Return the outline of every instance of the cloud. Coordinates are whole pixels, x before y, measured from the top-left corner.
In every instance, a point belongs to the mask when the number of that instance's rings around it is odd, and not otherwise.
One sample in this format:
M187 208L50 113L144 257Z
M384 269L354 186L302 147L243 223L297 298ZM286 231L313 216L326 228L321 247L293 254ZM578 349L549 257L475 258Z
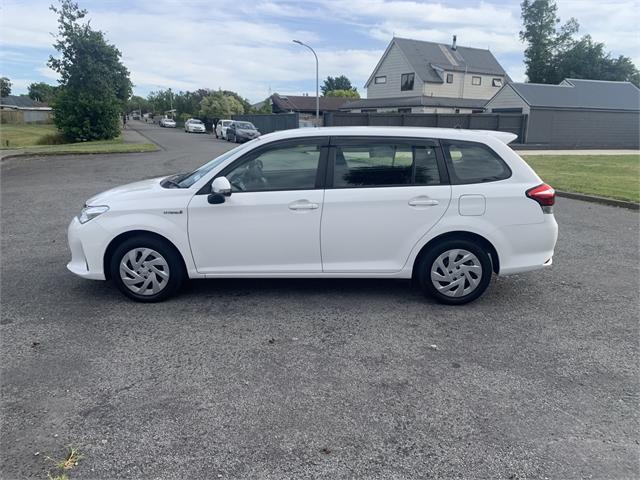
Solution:
M138 0L132 3L121 0L80 0L81 5L89 10L91 25L104 31L108 40L121 49L123 61L130 71L136 92L144 95L151 90L170 87L174 89L219 88L234 90L254 101L265 98L270 90L284 93L315 92L315 61L308 50L292 43L292 39L298 38L313 45L320 57L320 78L345 74L361 89L393 35L449 43L453 34L457 34L459 45L490 49L515 80L524 80L522 60L523 44L519 41L520 15L518 2L461 0L457 3L432 1L388 0L255 0L233 4L216 0ZM56 15L47 9L51 0L3 0L0 37L2 69L23 80L33 75L32 81L56 79L56 75L46 67L46 59L53 53L51 32L57 31ZM615 54L626 54L638 61L639 40L637 28L640 8L637 0L615 0L609 3L586 0L563 0L559 3L559 13L565 21L573 15L579 19L584 33L589 32Z

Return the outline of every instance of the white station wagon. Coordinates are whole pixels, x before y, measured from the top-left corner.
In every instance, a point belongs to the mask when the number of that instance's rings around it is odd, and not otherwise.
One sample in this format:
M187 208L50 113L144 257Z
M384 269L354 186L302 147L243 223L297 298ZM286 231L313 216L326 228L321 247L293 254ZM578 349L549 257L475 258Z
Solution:
M111 279L126 296L142 302L160 301L176 293L186 278L199 279L219 277L374 278L414 278L425 293L446 304L464 304L477 298L486 290L493 273L504 275L539 269L551 265L558 229L552 210L556 193L507 145L516 135L502 132L396 127L333 127L291 130L265 135L227 152L190 173L146 180L106 191L88 200L80 215L72 220L67 233L72 256L67 269L84 278L100 280Z

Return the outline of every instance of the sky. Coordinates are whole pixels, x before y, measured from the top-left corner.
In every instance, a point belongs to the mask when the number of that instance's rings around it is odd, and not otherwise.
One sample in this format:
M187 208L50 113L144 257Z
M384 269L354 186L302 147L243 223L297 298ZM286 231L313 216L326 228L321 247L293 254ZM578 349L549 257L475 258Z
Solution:
M171 88L175 91L202 88L234 90L254 103L274 92L292 95L315 94L315 61L310 51L292 42L298 39L312 46L318 54L320 82L328 76L346 75L365 97L364 84L393 36L449 43L453 34L457 35L458 45L490 49L514 81L525 81L523 58L524 46L517 36L521 26L519 1L489 0L424 1L404 0L240 0L236 1L198 0L78 0L81 7L88 10L92 26L105 32L108 40L121 50L123 62L130 71L135 94L146 96L150 91ZM57 32L56 15L48 9L52 0L0 0L0 75L11 78L14 94L26 93L29 83L40 81L56 84L56 75L45 65L50 54L54 54L52 32ZM573 16L579 21L582 34L589 33L595 40L604 42L613 55L628 55L640 67L640 0L557 0L559 17L564 21Z

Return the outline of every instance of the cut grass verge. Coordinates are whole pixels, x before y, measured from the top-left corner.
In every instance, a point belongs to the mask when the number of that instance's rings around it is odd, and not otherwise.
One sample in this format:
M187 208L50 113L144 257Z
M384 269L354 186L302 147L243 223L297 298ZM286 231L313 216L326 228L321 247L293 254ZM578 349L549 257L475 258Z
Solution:
M16 151L20 154L38 154L42 155L53 154L81 154L104 153L128 153L156 151L157 147L150 143L124 143L122 136L111 140L104 140L76 143L60 143L55 126L51 125L11 125L1 124L0 129L0 149ZM56 144L43 144L45 143L58 143ZM8 140L9 146L5 145Z
M543 180L557 190L598 196L627 201L640 203L640 154L636 155L527 155L522 158L534 169Z
M126 153L147 152L154 151L158 149L156 145L149 143L142 143L138 144L128 143L123 143L122 140L106 140L71 144L53 145L43 146L25 147L14 150L20 155L26 154L41 155L72 154L89 154L112 153Z
M58 133L56 127L50 124L0 124L0 147L4 149L15 149L29 146L42 145L47 138L51 138Z

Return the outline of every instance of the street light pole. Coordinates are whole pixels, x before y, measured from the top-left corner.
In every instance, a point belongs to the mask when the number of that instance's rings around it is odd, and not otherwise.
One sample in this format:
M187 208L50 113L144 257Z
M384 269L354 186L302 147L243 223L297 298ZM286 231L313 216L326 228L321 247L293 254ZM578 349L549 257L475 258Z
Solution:
M320 126L319 121L319 85L318 62L318 58L316 53L313 48L306 44L298 40L293 40L293 42L305 47L309 49L313 54L315 58L316 64L316 126Z

